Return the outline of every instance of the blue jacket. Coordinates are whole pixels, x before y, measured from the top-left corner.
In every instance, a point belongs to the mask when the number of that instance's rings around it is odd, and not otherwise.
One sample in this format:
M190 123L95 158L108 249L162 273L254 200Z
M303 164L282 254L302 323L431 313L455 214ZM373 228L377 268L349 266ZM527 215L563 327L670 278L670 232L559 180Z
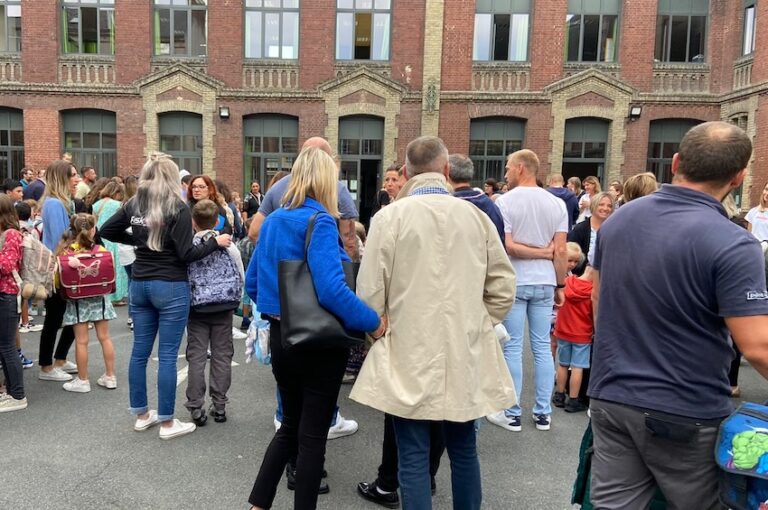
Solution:
M505 236L503 219L499 210L495 203L484 193L471 188L460 188L454 191L453 195L471 203L486 213L494 224L501 238L502 245L505 245Z
M295 209L281 208L269 215L264 222L260 231L259 239L246 274L246 292L257 305L259 312L276 316L280 316L280 306L278 284L278 261L283 260L300 260L305 258L304 247L305 237L310 216L317 212L324 213L317 216L310 244L306 255L320 305L335 315L348 330L373 331L378 327L379 319L377 313L358 298L346 285L341 262L350 260L343 248L336 223L319 202L307 197L303 206Z
M55 253L57 247L61 241L63 235L70 225L70 214L60 200L54 197L50 197L44 200L42 209L43 231L42 243L50 250Z

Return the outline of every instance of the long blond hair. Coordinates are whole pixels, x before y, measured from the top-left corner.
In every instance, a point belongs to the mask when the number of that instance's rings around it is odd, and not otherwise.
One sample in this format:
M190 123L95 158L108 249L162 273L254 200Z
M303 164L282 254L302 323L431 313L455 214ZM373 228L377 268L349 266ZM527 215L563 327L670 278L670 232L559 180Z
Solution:
M163 236L167 223L178 215L179 207L182 203L180 188L181 184L178 167L172 160L171 156L158 152L153 152L141 170L136 195L130 200L135 202L138 207L139 214L144 217L149 231L147 246L153 251L160 252L163 248Z
M67 211L70 211L72 198L69 186L70 174L74 167L71 162L63 160L55 160L47 168L45 173L46 184L42 202L50 198L59 199Z
M332 157L319 148L311 147L302 150L293 165L291 175L291 181L281 203L290 208L297 208L303 205L307 196L314 198L334 217L339 217L338 204L338 168Z

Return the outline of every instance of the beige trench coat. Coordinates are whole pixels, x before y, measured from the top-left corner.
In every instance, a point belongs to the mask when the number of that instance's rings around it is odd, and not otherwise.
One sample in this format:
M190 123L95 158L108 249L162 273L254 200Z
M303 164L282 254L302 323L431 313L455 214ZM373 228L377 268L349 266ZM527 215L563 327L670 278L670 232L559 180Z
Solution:
M508 408L516 402L514 386L492 326L503 320L515 300L515 275L492 221L479 209L467 202L449 195L431 194L404 197L378 212L374 218L357 282L358 295L378 313L389 317L389 328L384 338L373 344L350 395L355 401L402 418L464 422ZM445 178L436 172L412 177L403 192L430 185L448 189Z

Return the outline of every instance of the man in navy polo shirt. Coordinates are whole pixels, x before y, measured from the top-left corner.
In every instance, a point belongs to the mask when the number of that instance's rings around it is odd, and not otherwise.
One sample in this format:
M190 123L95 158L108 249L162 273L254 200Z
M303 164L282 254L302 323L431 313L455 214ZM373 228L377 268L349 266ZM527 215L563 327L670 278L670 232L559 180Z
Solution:
M755 369L768 379L768 305L763 256L757 240L728 220L720 201L743 181L752 148L749 139L742 129L724 122L706 122L688 131L672 161L673 185L664 185L660 191L622 206L599 230L594 265L596 275L593 298L598 311L589 390L594 441L591 496L595 509L645 509L659 486L671 508L722 509L718 501L718 473L713 454L719 422L732 411L727 373L734 355L728 332Z

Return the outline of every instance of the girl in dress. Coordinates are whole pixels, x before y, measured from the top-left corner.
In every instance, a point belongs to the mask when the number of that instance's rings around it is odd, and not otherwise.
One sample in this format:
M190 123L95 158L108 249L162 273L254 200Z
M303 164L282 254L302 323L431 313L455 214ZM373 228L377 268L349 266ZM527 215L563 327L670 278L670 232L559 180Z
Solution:
M106 295L67 301L63 322L64 326L72 325L74 330L76 346L77 377L63 385L64 390L73 392L86 393L91 391L88 375L88 346L89 340L88 323L93 322L98 340L101 344L105 367L105 373L97 379L97 384L108 389L115 389L117 385L114 369L114 350L107 321L117 318L112 304ZM91 214L79 213L72 217L69 229L57 250L57 255L90 252L94 246L94 238L96 231L96 218ZM98 250L107 252L106 248L100 246Z

